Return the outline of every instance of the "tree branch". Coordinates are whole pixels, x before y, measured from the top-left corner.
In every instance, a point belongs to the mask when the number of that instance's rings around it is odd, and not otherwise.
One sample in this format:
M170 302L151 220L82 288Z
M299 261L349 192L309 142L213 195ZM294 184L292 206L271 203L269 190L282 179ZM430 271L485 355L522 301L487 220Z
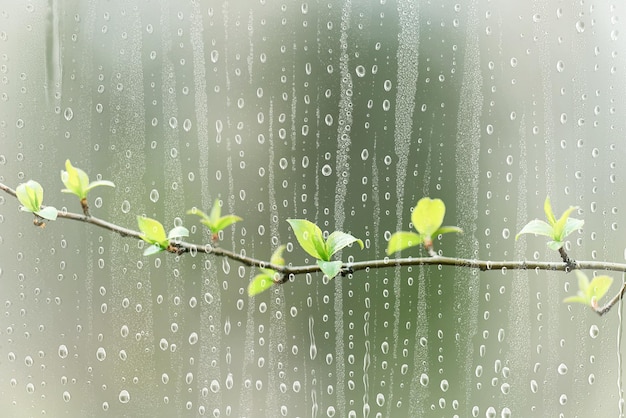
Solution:
M340 274L344 276L360 270L410 266L424 266L429 265L462 267L484 271L499 270L541 270L570 272L575 269L583 270L587 269L626 272L626 264L594 261L575 261L568 256L563 248L558 250L563 262L548 262L521 260L517 261L495 261L438 256L431 248L428 257L387 258L383 259L362 261L342 264ZM240 254L211 244L200 245L184 241L172 240L167 251L178 254L199 252L228 258L248 266L271 269L281 274L283 278L277 283L285 283L288 279L297 275L322 271L317 264L295 266L289 265L283 266ZM58 218L62 218L94 225L126 237L142 240L141 232L123 227L96 217L83 214L64 211L58 211ZM618 293L603 307L593 306L593 310L601 316L605 314L626 295L626 284L624 284ZM0 189L13 197L17 197L16 191L0 182Z

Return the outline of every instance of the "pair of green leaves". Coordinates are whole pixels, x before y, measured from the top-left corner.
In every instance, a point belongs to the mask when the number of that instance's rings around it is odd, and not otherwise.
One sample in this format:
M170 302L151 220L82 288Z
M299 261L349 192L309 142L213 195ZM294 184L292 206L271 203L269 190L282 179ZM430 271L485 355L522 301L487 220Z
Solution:
M357 242L362 250L364 246L362 240L341 231L335 231L329 235L325 241L321 230L316 224L304 219L288 219L287 222L291 225L297 240L300 245L308 254L317 259L317 263L323 273L330 278L334 278L341 271L342 261L331 261L331 257L336 253L351 244Z
M590 281L584 273L578 270L574 270L578 280L578 285L579 289L576 296L571 296L564 299L563 302L568 303L581 303L596 308L598 307L598 302L606 293L610 287L613 281L612 277L604 275L595 277Z
M159 221L149 218L141 216L137 216L138 226L141 232L141 238L151 245L145 249L143 255L145 256L154 254L166 250L170 250L170 241L180 238L189 236L189 230L181 225L174 228L166 235L163 225Z
M553 212L549 197L546 197L544 204L544 210L548 223L537 219L531 221L523 227L521 231L516 236L516 240L523 234L534 234L546 236L552 240L547 243L548 247L553 250L558 250L563 247L565 238L573 232L583 227L585 221L569 217L572 211L578 208L571 206L557 220Z
M411 214L411 219L413 226L417 232L401 231L394 233L390 238L386 252L389 255L408 248L422 244L431 253L433 244L433 239L441 234L448 233L462 233L462 229L455 226L442 226L444 215L445 217L445 205L441 199L432 199L428 197L424 197L418 201Z
M22 206L20 210L33 213L41 218L49 220L56 220L58 214L58 210L50 205L42 208L43 194L43 187L37 182L33 180L30 180L25 183L18 185L16 189L16 195ZM42 222L37 224L43 226Z
M180 226L173 228L166 236L164 228L160 222L150 218L138 216L137 219L139 228L142 233L141 238L145 241L151 244L144 252L145 256L153 254L170 249L170 244L171 240L189 236L189 232L187 228ZM187 214L193 214L201 217L201 223L209 228L212 234L213 241L217 240L220 231L234 223L243 219L235 215L229 215L221 216L221 207L218 199L216 200L209 215L196 208L187 211Z
M221 207L219 203L219 199L216 199L209 215L196 208L187 211L187 214L197 215L197 216L201 217L201 223L207 227L211 232L213 241L217 241L219 232L232 224L233 224L242 220L242 218L238 216L230 214L230 215L221 216Z
M266 268L261 268L261 273L255 276L248 286L248 296L254 296L267 290L273 285L279 282L280 273L272 269ZM285 261L282 255L286 247L285 245L280 245L274 252L271 257L270 262L272 265L279 266L285 266Z
M66 188L62 190L62 192L75 194L80 200L86 199L89 191L96 187L101 186L115 187L113 182L106 180L101 180L90 182L87 174L79 168L73 166L68 158L65 164L66 170L61 172L61 178Z

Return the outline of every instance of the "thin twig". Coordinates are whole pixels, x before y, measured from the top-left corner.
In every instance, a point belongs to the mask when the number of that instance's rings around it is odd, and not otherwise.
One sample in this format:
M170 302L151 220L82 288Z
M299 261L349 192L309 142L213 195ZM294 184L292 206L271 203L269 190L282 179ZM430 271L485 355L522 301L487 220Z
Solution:
M599 315L602 316L608 312L611 308L621 300L626 292L626 283L624 283L621 288L619 292L606 304L602 307L601 308L596 306L592 307L595 312Z

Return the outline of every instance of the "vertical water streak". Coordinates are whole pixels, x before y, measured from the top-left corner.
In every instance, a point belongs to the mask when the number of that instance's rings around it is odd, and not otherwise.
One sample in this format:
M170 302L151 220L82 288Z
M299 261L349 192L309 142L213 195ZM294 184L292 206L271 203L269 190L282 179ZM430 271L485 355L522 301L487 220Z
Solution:
M58 9L59 7L58 0L49 0L46 14L45 29L46 36L45 49L46 89L46 97L49 106L53 102L55 90L61 91L62 85L61 34L61 18L62 14Z
M397 159L396 168L396 230L403 230L404 199L406 176L408 165L408 159L411 149L411 138L413 127L413 114L415 107L415 97L417 88L420 34L419 7L414 1L398 1L399 28L397 56L397 89L394 134L394 148ZM402 272L401 268L395 268L393 284L394 288L394 297L393 346L398 347L399 336ZM389 395L387 405L387 415L393 403L394 369L392 369L389 376ZM393 350L394 362L397 357L397 351Z
M483 101L480 53L478 7L475 0L467 8L467 23L463 75L460 95L459 112L457 125L456 148L457 224L464 226L464 233L457 238L456 255L463 257L475 257L479 249L476 235L478 214L479 162L480 153L481 121ZM466 270L456 269L454 281L454 318L461 318L458 327L466 337L457 341L457 356L464 380L460 382L460 391L465 390L465 404L469 405L472 398L472 361L474 354L471 336L476 334L478 319L478 301L480 294L479 275Z
M352 121L352 99L351 94L353 86L352 79L349 67L348 42L350 24L351 0L346 0L342 8L340 44L340 61L339 65L341 78L339 109L339 120L337 136L337 144L336 167L337 179L335 193L335 204L334 213L336 230L343 230L345 218L345 200L349 178L350 165L348 158L351 143L350 132ZM337 359L344 359L343 280L335 280L334 304L335 316L335 355ZM336 392L337 408L340 412L345 410L345 369L342 361L336 361L336 380L335 384Z

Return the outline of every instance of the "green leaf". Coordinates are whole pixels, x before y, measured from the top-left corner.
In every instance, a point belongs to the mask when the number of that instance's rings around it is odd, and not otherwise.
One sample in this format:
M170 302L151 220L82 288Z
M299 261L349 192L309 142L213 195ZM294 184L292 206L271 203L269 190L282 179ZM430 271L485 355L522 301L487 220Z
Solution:
M564 299L564 303L581 303L592 307L596 307L599 301L606 293L610 287L613 281L612 277L604 275L595 277L590 282L587 276L582 272L578 270L575 270L578 280L578 285L579 289L576 296L571 296Z
M564 233L565 229L569 216L577 207L570 206L561 216L553 226L553 236L554 240L562 241L565 237Z
M567 221L565 227L563 228L562 235L562 240L573 232L578 230L582 228L584 224L584 220L577 219L573 218L567 218Z
M327 275L329 279L333 278L341 271L342 261L331 261L317 260L317 263L323 273Z
M597 276L592 279L591 282L587 288L587 295L591 303L597 303L606 293L612 284L613 278L609 276L604 275L600 276Z
M146 256L152 255L158 253L165 250L164 249L164 248L157 244L152 244L144 250L143 255Z
M43 188L39 183L33 180L30 180L25 183L18 185L16 189L16 195L19 201L23 206L22 210L34 213L40 211L43 198Z
M226 215L222 217L221 217L215 222L214 227L210 229L215 234L214 230L218 232L233 224L242 220L242 218L238 216L234 215Z
M66 171L61 171L61 178L66 188L61 191L65 193L73 193L81 199L85 198L87 193L85 189L89 186L89 180L87 174L82 170L73 166L72 165L69 159L65 163Z
M562 241L554 241L552 240L547 243L548 248L549 248L552 250L558 251L560 248L564 246L564 242Z
M137 216L138 227L142 233L141 238L145 241L151 244L155 244L164 249L169 245L169 241L166 235L162 224L156 220L149 218L141 216Z
M321 229L315 224L305 219L287 219L287 222L290 224L298 242L303 249L310 255L317 259L329 261L330 257L327 251L323 238Z
M193 208L187 211L187 214L197 215L197 216L201 217L201 223L209 229L213 235L218 234L222 230L234 223L241 221L241 217L234 215L229 215L221 216L221 208L219 203L219 199L216 199L211 210L210 215L206 214L197 208Z
M249 296L254 296L263 292L271 288L275 283L272 277L266 274L257 274L252 280L249 284L247 290Z
M90 182L88 187L85 189L86 193L96 187L101 186L115 187L115 185L112 181L104 180L98 180L96 181Z
M81 200L86 198L89 191L94 188L100 186L104 186L115 187L114 183L110 181L104 180L95 181L90 183L88 176L82 169L73 166L68 158L65 164L66 170L61 172L61 178L66 188L62 190L62 192L75 194Z
M390 238L386 252L388 256L389 255L407 248L419 245L423 242L423 237L413 232L400 231L394 233Z
M209 221L213 224L215 224L220 217L221 215L221 207L219 201L219 199L216 199L214 203L211 211L209 217Z
M178 226L169 231L167 238L169 240L170 240L183 237L188 237L189 235L189 230L186 228L182 226Z
M46 207L34 213L42 218L54 221L57 218L58 214L58 210L55 208L51 206L46 206Z
M564 303L579 303L587 305L591 304L590 303L587 299L587 297L583 295L575 295L577 296L572 296L568 297L563 300Z
M554 226L556 222L556 219L553 212L549 196L547 196L544 202L544 212L548 221L550 225L550 226Z
M454 226L442 226L434 233L435 237L437 235L448 233L463 233L463 231L461 228Z
M363 250L364 245L361 239L356 238L349 234L339 231L335 231L327 238L326 243L326 248L330 257L334 254L352 243L357 242Z
M248 296L254 296L270 288L275 282L276 271L272 269L261 268L262 273L255 276L248 286ZM284 266L285 262L282 255L286 247L285 245L279 245L273 253L269 263L280 266Z
M548 223L536 219L528 223L516 236L516 240L523 234L531 233L546 236L553 239L546 244L550 249L557 250L563 247L565 238L574 231L580 229L584 224L584 220L575 219L569 217L572 211L578 208L570 206L561 216L558 220L555 218L550 201L548 196L544 203L544 210Z
M285 265L285 261L282 255L286 247L285 245L279 245L273 253L270 259L270 263L276 265L283 266Z
M531 221L523 227L521 231L515 236L516 241L522 234L533 234L546 236L552 239L553 235L553 230L552 226L541 220L536 219Z
M412 213L411 218L413 225L420 235L427 237L433 237L436 231L441 227L445 213L445 205L441 199L432 199L425 197L419 200Z

